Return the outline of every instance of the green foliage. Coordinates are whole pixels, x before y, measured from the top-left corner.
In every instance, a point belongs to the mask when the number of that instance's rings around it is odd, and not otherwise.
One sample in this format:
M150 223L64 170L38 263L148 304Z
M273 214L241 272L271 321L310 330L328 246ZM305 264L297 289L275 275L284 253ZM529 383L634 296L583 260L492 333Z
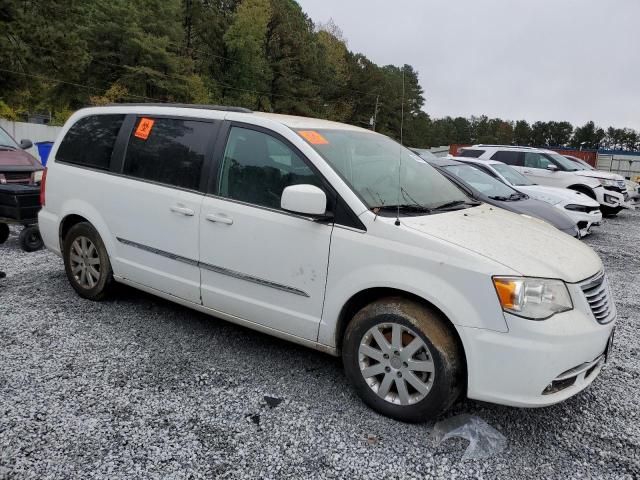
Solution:
M76 109L89 105L101 105L117 102L159 102L214 103L245 106L257 110L320 117L370 128L399 139L409 146L422 147L453 144L492 143L549 146L571 145L591 148L640 149L640 136L634 130L613 128L603 130L591 122L574 130L570 122L515 122L484 116L431 119L424 109L426 99L413 66L377 65L360 53L349 51L342 32L332 20L315 26L295 0L0 0L0 116L21 120L26 112L52 112L55 123L60 124Z
M13 109L7 105L4 101L0 100L0 118L3 118L9 120L15 121L19 119L18 113Z

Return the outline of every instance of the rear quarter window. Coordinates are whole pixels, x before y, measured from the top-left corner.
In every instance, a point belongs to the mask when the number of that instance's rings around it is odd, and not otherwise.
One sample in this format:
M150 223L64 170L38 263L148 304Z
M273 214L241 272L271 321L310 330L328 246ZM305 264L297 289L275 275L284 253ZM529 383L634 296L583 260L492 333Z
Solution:
M474 158L478 158L483 154L485 153L485 150L484 150L463 149L459 155L461 157Z
M498 151L490 158L493 160L499 161L512 166L523 166L522 156L521 152L513 151Z
M82 118L71 127L60 144L56 156L56 161L104 170L109 170L111 158L115 142L125 117L124 115L95 115Z

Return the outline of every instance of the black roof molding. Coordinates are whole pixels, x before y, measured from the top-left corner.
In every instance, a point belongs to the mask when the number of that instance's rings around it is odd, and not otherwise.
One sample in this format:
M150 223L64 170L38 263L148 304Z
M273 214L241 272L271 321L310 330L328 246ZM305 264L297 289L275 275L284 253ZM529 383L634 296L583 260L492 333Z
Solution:
M162 107L185 108L213 110L246 113L253 113L253 111L249 109L241 107L231 106L208 105L204 104L192 104L170 103L113 103L106 106L113 107L123 106L134 107Z

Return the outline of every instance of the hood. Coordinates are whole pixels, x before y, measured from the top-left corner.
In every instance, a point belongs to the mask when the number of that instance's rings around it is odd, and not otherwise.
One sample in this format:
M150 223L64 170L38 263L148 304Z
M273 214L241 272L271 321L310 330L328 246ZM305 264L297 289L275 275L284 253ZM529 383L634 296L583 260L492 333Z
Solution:
M624 180L624 177L618 174L613 173L605 171L597 170L579 170L574 172L570 172L581 176L595 178L599 178L615 180Z
M599 207L600 204L596 201L588 196L575 190L538 185L513 187L535 199L543 201L547 203L556 204L563 202L568 202L589 207Z
M523 215L527 215L544 221L552 225L558 229L573 236L577 233L577 226L576 221L560 210L548 203L531 198L514 201L500 201L491 199L488 203L512 212Z
M20 150L8 150L0 149L0 169L3 167L41 167L40 162L34 157L27 152Z
M520 273L520 275L547 278L558 278L570 283L576 283L597 274L603 267L600 258L589 246L557 230L544 222L485 205L453 212L417 217L407 217L402 219L402 224L413 230L454 244L488 258Z

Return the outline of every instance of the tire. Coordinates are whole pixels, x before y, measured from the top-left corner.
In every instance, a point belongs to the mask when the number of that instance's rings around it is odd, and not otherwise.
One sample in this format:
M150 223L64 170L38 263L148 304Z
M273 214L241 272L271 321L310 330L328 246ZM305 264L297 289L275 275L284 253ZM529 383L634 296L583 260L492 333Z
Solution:
M20 233L19 236L19 241L22 249L26 252L31 252L39 250L43 248L44 244L40 234L37 226L33 225L25 227Z
M99 301L107 297L113 285L113 273L108 254L103 242L94 227L86 222L73 225L63 240L63 256L66 274L73 288L81 297L95 301Z
M604 217L614 217L619 214L622 209L624 208L620 206L616 207L601 206L601 211Z
M460 395L465 385L463 352L456 337L441 317L418 302L400 297L388 297L374 302L361 309L348 325L344 336L342 356L346 374L358 394L369 407L384 415L401 421L415 423L434 419L449 408ZM388 343L383 346L375 338Z
M10 230L8 225L3 223L0 223L0 244L2 244L6 242L10 235Z

